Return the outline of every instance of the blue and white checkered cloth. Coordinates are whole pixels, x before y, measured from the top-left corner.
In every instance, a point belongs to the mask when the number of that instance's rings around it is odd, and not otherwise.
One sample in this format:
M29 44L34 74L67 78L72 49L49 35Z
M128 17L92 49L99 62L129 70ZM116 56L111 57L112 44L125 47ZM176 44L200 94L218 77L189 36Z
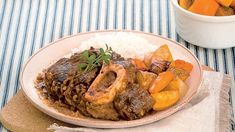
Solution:
M189 43L184 41L176 34L172 6L171 8L170 0L0 0L0 79L1 83L0 94L0 104L1 109L17 91L19 88L19 78L20 70L28 58L40 48L57 39L64 37L64 36L76 34L82 32L107 29L122 29L135 30L153 33L168 37L181 43L188 48L198 57L202 64L204 64L216 70L229 74L235 78L235 47L221 50L217 50L207 49L192 45ZM6 131L1 125L0 131ZM233 88L230 93L235 93L235 89Z

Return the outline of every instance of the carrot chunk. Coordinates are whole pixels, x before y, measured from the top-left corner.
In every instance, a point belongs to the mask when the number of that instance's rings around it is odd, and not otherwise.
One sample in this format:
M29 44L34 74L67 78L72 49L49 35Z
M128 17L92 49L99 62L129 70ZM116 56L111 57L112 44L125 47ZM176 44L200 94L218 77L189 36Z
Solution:
M172 72L168 71L165 71L167 72L163 72L159 74L159 75L154 81L152 85L149 89L149 91L151 94L159 92L165 88L174 78L174 74Z
M177 76L182 80L184 81L185 80L190 76L190 72L192 71L193 67L194 66L190 63L183 60L176 60L172 62L169 67L167 71L173 72L172 73L176 76Z
M182 8L187 9L192 5L193 1L191 0L179 0L179 4Z
M235 10L235 0L233 0L230 6L234 8Z
M171 67L173 67L185 70L186 71L189 73L192 71L193 67L194 66L190 63L183 60L178 60L180 59L173 61L170 66Z
M139 59L135 58L133 60L132 58L132 63L135 67L136 69L141 70L147 70L147 67L143 61Z
M215 0L222 5L227 7L230 6L233 1L234 0Z
M219 4L214 0L195 0L192 5L188 10L194 13L200 14L203 15L213 16L215 15L218 8L219 8Z

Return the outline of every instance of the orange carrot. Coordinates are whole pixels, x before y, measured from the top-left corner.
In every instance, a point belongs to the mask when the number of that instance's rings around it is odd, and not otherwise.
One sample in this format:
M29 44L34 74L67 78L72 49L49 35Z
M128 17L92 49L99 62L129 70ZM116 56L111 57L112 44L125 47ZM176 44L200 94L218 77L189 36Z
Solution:
M194 13L200 14L203 15L214 16L219 6L219 4L214 0L195 0L191 7L188 10Z
M222 5L227 7L230 6L233 1L234 0L215 0Z
M189 73L192 71L193 67L194 66L190 63L183 60L176 60L172 62L170 66L170 67L174 67L180 69L182 69L188 72Z
M235 0L233 0L230 6L234 8L235 8Z
M193 67L194 66L190 63L183 60L176 60L174 61L170 64L170 65L168 69L168 71L172 72L175 76L177 76L184 81L185 80L190 76L190 72L192 71Z
M172 72L168 71L164 72L159 74L159 75L154 81L152 85L149 89L149 92L152 94L159 92L165 88L174 78L174 74Z
M179 4L182 8L187 9L192 5L193 1L191 0L179 0Z
M147 67L143 61L139 59L135 58L133 59L132 60L132 64L137 68L135 69L142 70L147 70Z

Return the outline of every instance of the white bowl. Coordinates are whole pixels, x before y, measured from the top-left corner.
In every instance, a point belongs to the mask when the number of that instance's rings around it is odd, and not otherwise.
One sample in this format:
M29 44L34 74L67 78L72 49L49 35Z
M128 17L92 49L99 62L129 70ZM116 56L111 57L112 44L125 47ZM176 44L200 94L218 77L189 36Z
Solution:
M206 16L197 14L186 10L179 6L178 1L179 0L171 0L173 6L175 18L176 26L176 30L181 37L187 41L193 44L203 47L216 49L223 48L227 48L235 46L235 15L231 16Z

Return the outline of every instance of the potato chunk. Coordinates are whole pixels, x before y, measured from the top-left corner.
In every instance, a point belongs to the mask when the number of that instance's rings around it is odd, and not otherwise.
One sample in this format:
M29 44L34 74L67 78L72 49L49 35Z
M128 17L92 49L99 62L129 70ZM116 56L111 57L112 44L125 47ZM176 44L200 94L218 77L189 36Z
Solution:
M157 50L152 53L146 55L144 59L144 61L147 67L151 67L150 66L153 62L158 60L169 61L169 62L173 61L172 55L167 45L166 44L161 46L157 49Z
M147 53L149 54L145 54L144 58L144 62L147 67L149 68L150 67L153 54L154 53Z
M234 10L232 9L234 8L221 6L217 9L216 16L227 16L234 15Z
M154 100L155 100L155 104L153 105L153 109L157 111L163 110L170 107L171 106L172 106L179 100L180 96L179 91L163 91L158 93L152 94L151 94Z
M138 71L137 74L137 78L138 84L141 86L139 87L146 89L144 90L148 90L151 85L153 82L157 77L157 75L153 73L145 71Z
M163 90L170 91L175 91L173 90L179 91L180 97L181 98L183 98L187 92L189 88L187 84L184 83L181 79L177 77L177 78L169 83L169 85Z
M172 61L173 59L172 55L167 45L165 45L167 44L163 45L156 50L153 54L152 58L152 62L156 61L154 60L160 60L158 59L168 61Z

